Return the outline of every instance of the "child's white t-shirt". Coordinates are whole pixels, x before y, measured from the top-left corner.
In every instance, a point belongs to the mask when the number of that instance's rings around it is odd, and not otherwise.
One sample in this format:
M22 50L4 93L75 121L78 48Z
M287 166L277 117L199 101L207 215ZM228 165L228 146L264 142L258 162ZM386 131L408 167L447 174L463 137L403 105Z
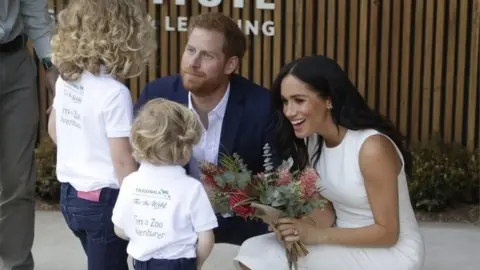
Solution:
M196 257L197 232L202 232L214 229L218 226L217 218L205 190L199 181L187 175L185 169L180 166L156 166L142 161L138 171L131 174L124 179L113 213L112 220L117 227L123 230L130 240L127 249L128 254L137 260L144 261L151 259L168 259L191 258Z
M108 138L129 137L133 118L133 105L130 93L127 87L109 75L103 74L96 76L88 72L84 72L80 80L73 82L68 82L59 77L56 83L56 93L53 103L56 115L57 163L57 177L60 182L68 182L76 189L80 191L90 191L107 187L119 189L119 184L114 169L109 146Z

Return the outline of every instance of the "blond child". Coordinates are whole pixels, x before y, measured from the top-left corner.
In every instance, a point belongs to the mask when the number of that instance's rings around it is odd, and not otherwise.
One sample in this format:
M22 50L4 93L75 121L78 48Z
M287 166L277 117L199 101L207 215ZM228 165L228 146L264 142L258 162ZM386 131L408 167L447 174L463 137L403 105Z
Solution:
M202 126L197 116L185 106L175 102L162 99L154 99L146 104L140 111L132 127L131 142L134 156L140 164L139 170L126 177L122 186L112 217L117 235L130 241L127 251L133 257L135 270L159 270L163 269L178 270L195 270L200 268L210 254L214 244L213 229L218 226L217 219L202 183L186 174L184 167L190 160L194 146L198 143L202 135Z
M74 0L58 14L57 32L52 41L53 61L60 73L60 77L56 83L56 91L48 125L49 134L57 146L57 177L61 183L61 209L68 226L79 239L88 258L88 270L128 270L126 247L129 243L115 235L111 218L114 205L118 195L121 183L126 176L137 169L129 142L130 129L133 119L132 102L129 89L118 80L137 76L149 59L155 47L153 26L141 0Z

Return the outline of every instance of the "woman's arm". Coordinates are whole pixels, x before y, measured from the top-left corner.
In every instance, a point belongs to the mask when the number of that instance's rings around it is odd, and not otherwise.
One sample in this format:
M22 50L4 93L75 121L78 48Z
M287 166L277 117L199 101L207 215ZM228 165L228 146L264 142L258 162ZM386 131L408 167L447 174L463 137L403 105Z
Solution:
M328 228L333 226L335 222L335 214L332 203L329 200L325 205L324 209L314 209L308 216L304 217L305 222L306 221L310 221L312 225L313 225L317 228Z
M308 244L332 244L350 246L382 246L387 247L395 245L399 236L398 175L401 169L402 164L398 154L393 144L385 137L381 135L376 135L367 139L360 150L359 159L360 170L363 175L368 198L373 214L375 222L373 225L359 228L316 228L304 222L287 219L279 220L280 225L277 227L286 241L296 241L300 240ZM295 228L299 234L295 236Z
M53 108L52 108L49 116L48 125L48 133L52 140L55 144L57 143L56 136L56 110Z

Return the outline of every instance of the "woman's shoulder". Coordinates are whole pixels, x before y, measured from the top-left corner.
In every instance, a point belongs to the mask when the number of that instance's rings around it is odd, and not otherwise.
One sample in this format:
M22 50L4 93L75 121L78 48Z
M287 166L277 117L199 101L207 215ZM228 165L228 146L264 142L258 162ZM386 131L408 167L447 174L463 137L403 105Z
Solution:
M366 130L349 131L350 139L354 140L354 144L358 153L368 153L372 155L386 156L390 155L394 156L394 155L398 154L403 161L403 158L400 151L391 138L385 134L376 130L372 129L364 129Z
M379 135L382 139L387 139L386 135L374 129L351 130L350 130L350 128L347 133L347 135L346 139L350 142L349 144L355 147L357 151L359 151L366 141L373 136Z
M353 139L362 141L373 135L383 135L382 133L374 129L369 129L353 130L349 129L348 132L349 137Z

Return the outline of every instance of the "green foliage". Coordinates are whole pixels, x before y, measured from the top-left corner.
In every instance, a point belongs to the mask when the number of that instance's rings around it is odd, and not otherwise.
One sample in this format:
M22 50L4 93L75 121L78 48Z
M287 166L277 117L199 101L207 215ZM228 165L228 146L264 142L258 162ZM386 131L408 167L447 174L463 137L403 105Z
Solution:
M284 161L278 168L274 167L271 160L270 146L268 144L263 147L264 164L264 172L252 175L243 161L236 153L231 156L223 155L220 157L218 166L212 163L204 161L200 162L201 178L208 187L212 203L215 209L227 209L227 206L239 216L248 217L254 217L255 211L250 204L253 203L271 207L282 212L286 215L292 217L298 217L310 213L315 207L324 208L325 201L318 197L320 190L316 185L318 175L315 170L311 168L295 173L290 172L293 160Z
M223 167L224 171L227 171L239 173L241 172L251 174L251 171L249 171L242 158L236 153L235 153L231 156L228 155L224 153L221 153L220 156L219 162L222 167Z
M244 172L226 171L218 175L214 176L215 183L220 187L222 188L239 189L243 190L247 187L250 182L251 178L251 174Z
M472 194L476 180L477 191L478 193L478 153L476 158L462 146L457 144L445 144L440 136L434 135L431 140L425 143L412 146L413 170L413 179L410 179L408 185L413 206L419 210L424 210L430 212L445 210L447 207L452 206L456 203L465 201L465 194Z
M467 169L471 178L472 179L468 182L471 184L470 192L466 194L466 195L470 202L478 204L480 201L480 149L476 149L471 155L468 162Z
M36 195L43 199L57 201L59 200L60 190L60 184L57 179L56 174L56 147L50 138L44 138L40 143L35 151L36 159L36 170L37 174L36 187Z

